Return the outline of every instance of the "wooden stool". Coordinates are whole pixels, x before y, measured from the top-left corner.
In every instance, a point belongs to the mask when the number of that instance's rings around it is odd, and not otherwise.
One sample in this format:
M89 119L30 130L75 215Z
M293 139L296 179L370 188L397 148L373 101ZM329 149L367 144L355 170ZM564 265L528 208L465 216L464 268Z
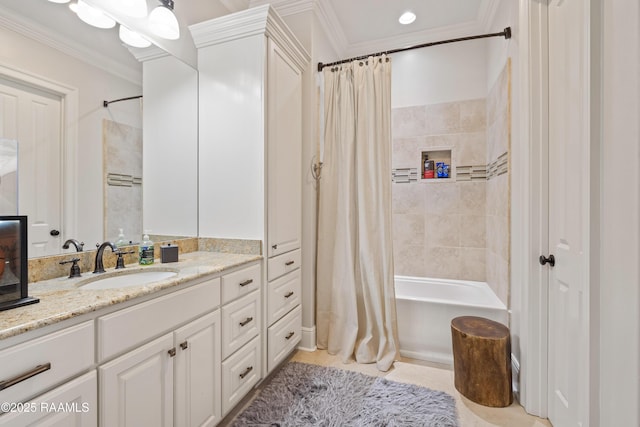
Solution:
M455 317L451 322L452 344L453 348L455 388L463 395L474 402L491 407L506 407L512 403L512 377L510 359L510 336L509 329L502 324L485 318L470 316Z

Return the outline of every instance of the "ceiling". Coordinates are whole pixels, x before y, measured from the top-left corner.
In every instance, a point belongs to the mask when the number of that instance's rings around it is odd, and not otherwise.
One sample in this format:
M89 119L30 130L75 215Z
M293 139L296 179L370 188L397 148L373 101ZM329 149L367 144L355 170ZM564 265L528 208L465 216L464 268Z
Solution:
M370 53L444 38L464 36L486 31L496 8L497 0L269 0L283 16L296 11L295 4L309 5L313 3L338 55ZM98 63L100 56L110 58L110 69L115 68L140 70L140 65L127 50L123 48L118 38L116 29L98 30L82 22L69 11L67 5L52 3L46 0L0 0L0 26L27 28L30 35L53 40L61 50L80 52L76 56L88 56ZM182 25L189 25L268 2L267 0L175 0L175 10ZM417 20L411 25L400 25L397 18L407 9L417 14ZM151 6L159 0L147 0Z

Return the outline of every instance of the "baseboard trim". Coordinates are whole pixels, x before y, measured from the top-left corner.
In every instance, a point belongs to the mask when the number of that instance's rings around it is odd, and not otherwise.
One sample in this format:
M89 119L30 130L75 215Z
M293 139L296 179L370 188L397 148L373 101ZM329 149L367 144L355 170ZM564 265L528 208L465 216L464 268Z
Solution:
M302 335L301 340L297 348L298 350L312 352L317 349L316 340L316 327L314 326L310 328L302 327L301 333Z

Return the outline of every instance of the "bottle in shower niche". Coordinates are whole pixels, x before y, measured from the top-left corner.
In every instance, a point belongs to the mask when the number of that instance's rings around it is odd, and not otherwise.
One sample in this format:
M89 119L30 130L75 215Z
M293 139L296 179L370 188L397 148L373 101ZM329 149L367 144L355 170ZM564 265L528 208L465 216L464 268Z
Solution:
M435 173L434 166L434 161L428 159L428 155L424 155L424 160L423 179L430 179L434 178Z
M150 239L148 234L149 230L145 230L145 235L144 233L143 239L139 246L139 265L150 265L154 263L154 244Z

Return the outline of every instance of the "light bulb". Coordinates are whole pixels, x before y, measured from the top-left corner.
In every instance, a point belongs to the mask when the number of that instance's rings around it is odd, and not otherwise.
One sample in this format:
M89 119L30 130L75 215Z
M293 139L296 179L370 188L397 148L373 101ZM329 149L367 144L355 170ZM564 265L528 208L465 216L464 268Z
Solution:
M89 5L82 0L78 0L77 7L77 14L80 19L86 23L94 27L106 29L114 27L116 23L113 19L106 15L100 10Z
M398 20L400 24L406 25L410 24L414 22L416 18L416 16L413 12L407 11L400 16L399 20Z
M115 3L116 8L124 14L132 17L143 18L147 16L147 5L146 0L117 0Z
M158 6L149 14L149 29L156 35L166 39L175 40L180 37L179 25L177 19L171 10L164 6Z
M139 34L129 29L121 24L119 28L119 36L121 40L128 45L133 47L144 48L148 47L152 44Z

